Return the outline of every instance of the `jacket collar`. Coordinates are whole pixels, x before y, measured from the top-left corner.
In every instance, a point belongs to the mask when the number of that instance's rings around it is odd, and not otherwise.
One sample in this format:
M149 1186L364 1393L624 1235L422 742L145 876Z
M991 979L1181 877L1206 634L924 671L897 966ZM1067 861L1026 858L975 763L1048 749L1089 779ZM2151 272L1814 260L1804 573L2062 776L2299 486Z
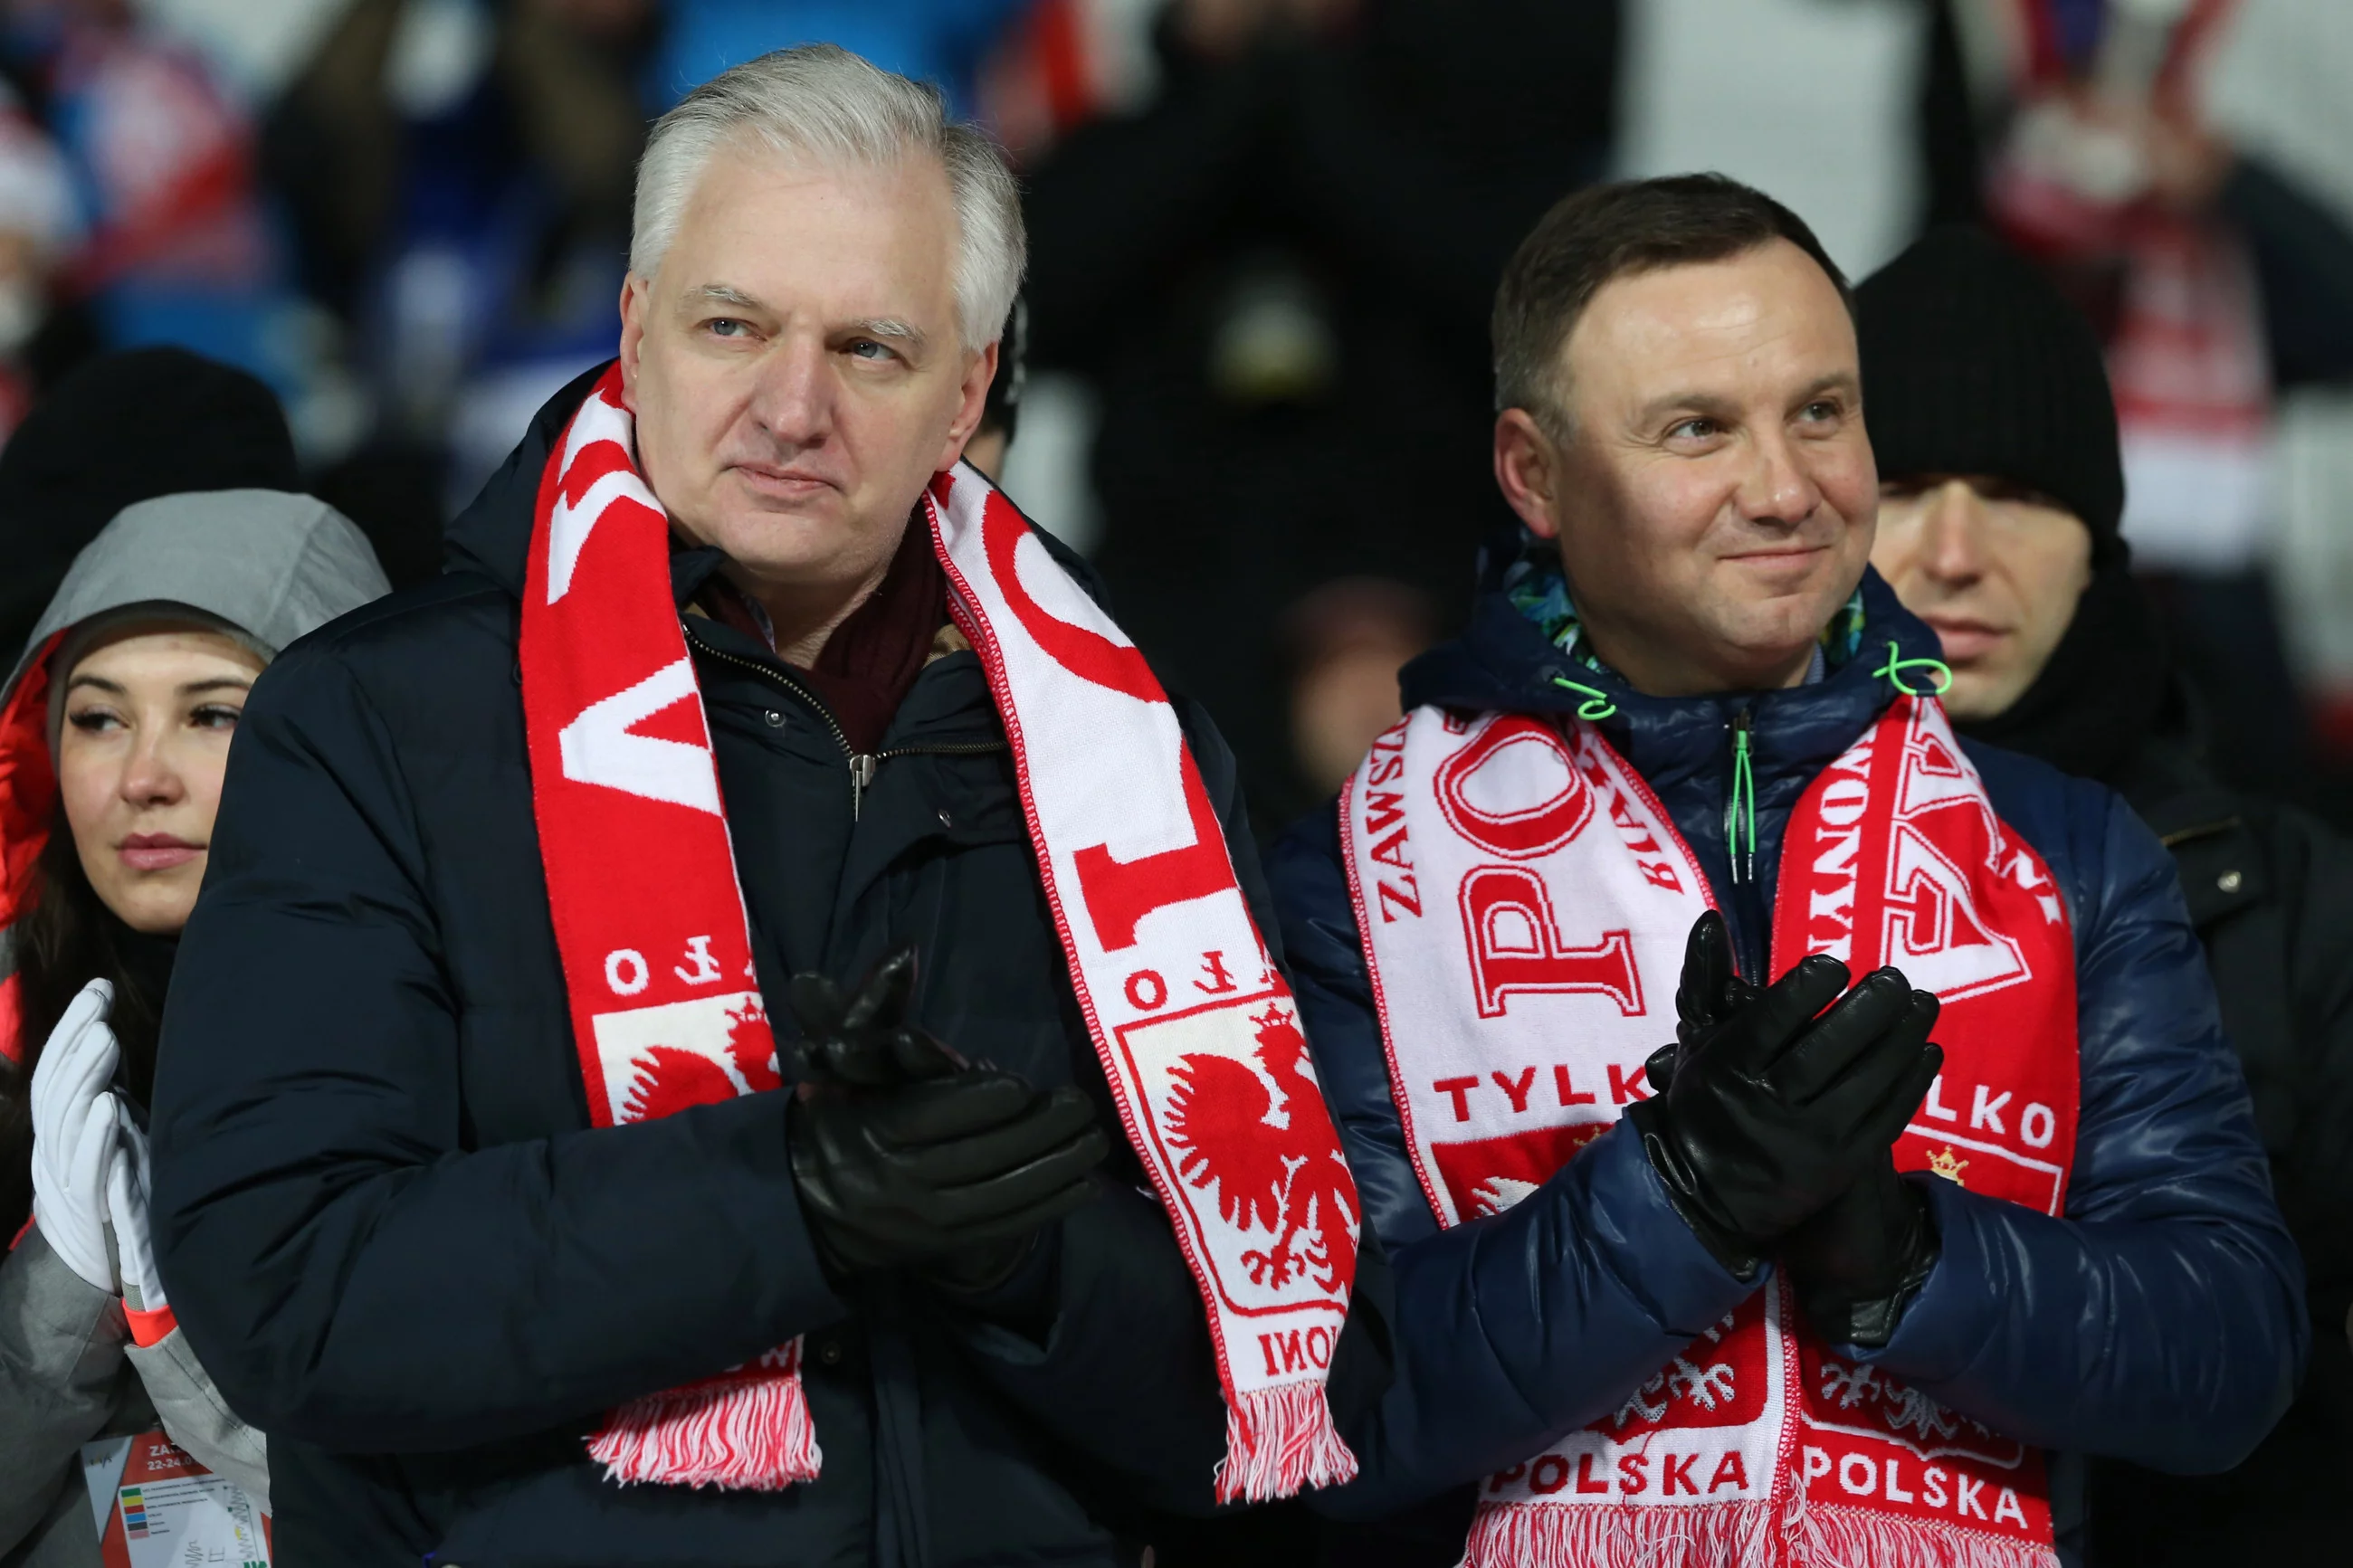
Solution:
M1760 768L1819 771L1875 721L1897 691L1887 671L1891 656L1902 660L1936 659L1941 650L1934 632L1903 608L1883 579L1867 566L1861 586L1863 617L1860 647L1853 657L1814 684L1767 692L1729 692L1693 698L1660 698L1637 692L1614 671L1595 668L1560 649L1514 605L1502 586L1505 569L1518 554L1517 541L1499 541L1482 553L1479 594L1464 633L1408 664L1399 679L1407 709L1427 704L1479 710L1590 717L1639 773L1652 780L1721 763L1725 726L1738 710L1749 713ZM1908 664L1896 674L1915 689L1934 689L1934 671Z

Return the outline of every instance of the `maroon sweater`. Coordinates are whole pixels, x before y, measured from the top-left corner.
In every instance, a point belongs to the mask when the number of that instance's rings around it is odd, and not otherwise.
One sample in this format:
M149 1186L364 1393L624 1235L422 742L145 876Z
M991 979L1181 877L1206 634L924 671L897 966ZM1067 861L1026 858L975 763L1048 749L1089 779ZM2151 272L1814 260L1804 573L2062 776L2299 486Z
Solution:
M917 519L910 521L886 574L874 592L828 637L813 666L790 666L827 706L856 752L870 753L879 750L889 723L928 660L934 636L946 617L945 579L931 544L928 531ZM768 642L765 620L734 585L719 576L704 597L716 619Z

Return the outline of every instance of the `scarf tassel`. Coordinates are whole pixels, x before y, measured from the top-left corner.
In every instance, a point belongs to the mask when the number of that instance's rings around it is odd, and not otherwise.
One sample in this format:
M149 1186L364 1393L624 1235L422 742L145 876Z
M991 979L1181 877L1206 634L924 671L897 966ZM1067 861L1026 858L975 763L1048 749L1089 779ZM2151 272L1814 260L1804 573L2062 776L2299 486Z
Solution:
M1227 1453L1216 1469L1216 1497L1219 1503L1270 1501L1293 1495L1305 1488L1333 1486L1355 1479L1358 1462L1337 1433L1322 1382L1304 1382L1229 1394Z
M1905 1568L2057 1568L2057 1556L2049 1547L1935 1522L1894 1520L1868 1510L1799 1506L1779 1520L1770 1500L1689 1507L1488 1507L1482 1510L1469 1538L1466 1568L1653 1568L1669 1562L1691 1568L1738 1568L1780 1561L1797 1568L1862 1568L1865 1565L1904 1564Z
M1467 1542L1466 1568L1651 1568L1670 1563L1691 1568L1736 1568L1772 1562L1771 1543L1776 1533L1773 1503L1758 1500L1691 1507L1488 1506L1481 1509Z
M772 1492L818 1477L821 1458L804 1388L797 1373L769 1374L741 1382L716 1383L641 1397L619 1408L589 1445L589 1455L604 1467L607 1479L619 1484L649 1483Z
M1915 1568L2060 1568L2059 1557L2050 1544L2003 1537L1950 1523L1901 1520L1879 1511L1844 1507L1802 1504L1792 1511L1784 1537L1792 1568L1846 1568L1850 1564L1902 1563Z

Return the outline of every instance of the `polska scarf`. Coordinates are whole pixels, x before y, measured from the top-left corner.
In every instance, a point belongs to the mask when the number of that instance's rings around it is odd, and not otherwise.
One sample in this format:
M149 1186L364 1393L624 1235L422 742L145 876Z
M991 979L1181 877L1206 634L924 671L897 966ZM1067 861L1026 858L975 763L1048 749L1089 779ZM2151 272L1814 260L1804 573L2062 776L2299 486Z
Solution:
M1205 1302L1228 1409L1228 1452L1216 1475L1219 1500L1261 1500L1352 1478L1356 1463L1333 1426L1324 1384L1353 1282L1359 1207L1282 976L1270 961L1237 881L1219 823L1167 699L1138 652L975 469L938 475L910 524L927 530L949 582L951 611L982 660L1011 747L1029 836L1080 1003L1130 1142L1151 1175ZM669 591L670 521L635 465L633 423L615 366L574 416L542 476L520 632L522 696L542 857L592 1119L602 1129L784 1086L762 996L697 679ZM713 1378L642 1397L610 1414L590 1447L611 1479L771 1489L814 1478L821 1461L793 1342Z
M1342 799L1345 855L1402 1122L1427 1198L1441 1226L1499 1212L1530 1194L1647 1092L1642 1063L1674 1031L1673 994L1688 929L1714 898L1650 789L1590 723L1420 708L1378 739ZM1620 1408L1482 1483L1468 1561L1476 1568L1583 1568L1632 1562L1707 1565L1874 1563L1879 1568L2049 1568L2056 1562L2040 1454L1874 1369L1847 1362L1805 1331L1779 1276L1629 1393ZM1946 1069L1896 1147L1897 1163L2054 1215L2062 1210L2076 1125L2075 992L2072 940L2063 903L2041 859L2001 825L1936 701L1903 696L1805 791L1786 829L1771 942L1774 974L1813 952L1835 955L1857 975L1888 963L1941 997Z

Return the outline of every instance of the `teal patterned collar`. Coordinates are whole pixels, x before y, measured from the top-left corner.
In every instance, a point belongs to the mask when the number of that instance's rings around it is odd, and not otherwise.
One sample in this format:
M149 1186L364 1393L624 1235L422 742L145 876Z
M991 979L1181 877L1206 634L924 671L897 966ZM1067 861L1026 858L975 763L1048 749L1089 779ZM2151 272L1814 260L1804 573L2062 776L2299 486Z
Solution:
M1556 647L1588 668L1608 672L1608 666L1588 648L1581 646L1581 623L1569 595L1555 548L1549 542L1531 540L1517 560L1505 570L1501 587L1513 605ZM1862 594L1860 586L1823 629L1820 638L1820 656L1807 679L1810 682L1843 666L1859 649L1865 620Z

